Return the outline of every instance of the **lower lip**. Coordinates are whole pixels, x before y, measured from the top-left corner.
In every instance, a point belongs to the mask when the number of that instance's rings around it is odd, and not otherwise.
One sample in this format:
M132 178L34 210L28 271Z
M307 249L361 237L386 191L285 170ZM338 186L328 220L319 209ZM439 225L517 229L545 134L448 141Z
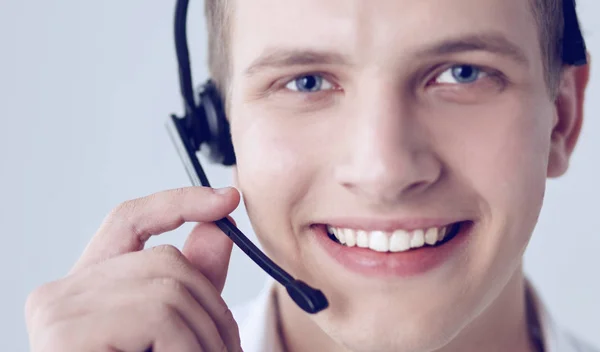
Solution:
M458 233L450 241L435 247L427 246L402 252L377 252L370 249L357 247L349 247L337 243L330 239L324 225L316 225L311 228L315 235L317 242L335 261L348 270L371 277L376 276L385 276L408 277L421 275L443 265L466 246L474 225L469 222L462 224Z

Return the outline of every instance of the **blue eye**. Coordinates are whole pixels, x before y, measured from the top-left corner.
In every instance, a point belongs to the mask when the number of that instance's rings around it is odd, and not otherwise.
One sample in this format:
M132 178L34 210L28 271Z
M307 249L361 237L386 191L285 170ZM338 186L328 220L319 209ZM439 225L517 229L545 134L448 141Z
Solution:
M322 77L318 75L305 75L296 78L288 83L285 87L293 91L306 92L315 92L326 89L332 89L333 85Z
M443 72L436 80L438 83L457 84L465 84L472 83L483 77L487 74L480 69L474 66L470 65L456 65Z

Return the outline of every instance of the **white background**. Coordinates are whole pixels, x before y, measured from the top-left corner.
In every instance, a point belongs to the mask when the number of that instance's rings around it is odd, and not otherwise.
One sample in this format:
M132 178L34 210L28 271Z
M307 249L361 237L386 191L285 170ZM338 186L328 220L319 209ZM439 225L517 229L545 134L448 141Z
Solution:
M175 1L157 1L1 0L0 5L0 207L0 351L26 351L28 347L22 309L28 292L43 283L63 276L74 262L107 213L120 202L166 189L189 185L189 181L163 127L169 113L181 112L172 36L172 15ZM557 319L564 325L600 347L600 235L599 199L600 105L599 98L600 76L593 70L583 134L567 177L549 183L545 208L526 257L526 269ZM224 296L230 304L240 303L256 294L263 284L265 275L236 248ZM201 1L191 1L190 37L196 83L206 78L205 57L206 40ZM600 3L595 0L579 0L579 10L591 55L599 57ZM230 169L209 166L207 172L215 186L231 184ZM190 225L150 243L171 243L180 247L189 229ZM244 211L241 207L233 214L244 233L252 234Z

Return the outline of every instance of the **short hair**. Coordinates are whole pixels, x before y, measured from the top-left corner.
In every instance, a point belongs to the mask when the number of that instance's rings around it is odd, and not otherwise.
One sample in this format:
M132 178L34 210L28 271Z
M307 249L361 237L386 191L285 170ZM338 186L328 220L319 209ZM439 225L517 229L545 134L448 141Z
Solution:
M232 0L205 0L205 10L208 38L208 68L212 79L224 100L227 100L230 87L231 64L230 51L231 20L233 8ZM542 55L545 74L545 82L550 95L555 96L563 66L562 53L564 25L563 0L529 0L532 12L537 24L540 47Z

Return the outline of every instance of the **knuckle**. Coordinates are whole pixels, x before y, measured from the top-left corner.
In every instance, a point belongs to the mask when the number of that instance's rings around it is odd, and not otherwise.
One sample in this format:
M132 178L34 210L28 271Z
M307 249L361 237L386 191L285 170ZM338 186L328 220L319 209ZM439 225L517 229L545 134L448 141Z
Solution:
M170 210L174 210L180 207L181 205L187 203L183 200L190 194L189 188L175 188L170 191L165 193L163 198L164 200L164 207Z
M160 198L162 203L163 203L164 207L169 208L175 208L179 206L182 202L189 194L189 189L185 188L176 188L153 195L157 198Z
M37 310L35 314L31 319L31 325L37 329L47 329L52 326L57 324L61 319L61 309L59 308L63 306L61 303L56 303L44 307Z
M28 296L26 300L25 307L25 314L28 319L32 319L40 309L42 309L44 305L43 302L49 299L54 295L54 283L46 283L32 291Z
M132 200L128 200L123 202L118 205L110 212L109 217L110 219L121 218L125 218L129 215L135 212L138 207L140 200L138 199L134 199Z
M152 248L152 253L165 258L170 261L178 262L182 259L183 255L180 250L175 247L175 246L167 244L163 244L165 245L160 245L153 247Z
M56 326L68 320L70 316L79 312L82 312L82 307L75 303L75 305L68 297L59 297L43 304L37 307L27 318L27 324L28 328L38 330L46 330L50 327Z
M188 193L188 188L182 187L178 188L176 188L172 190L172 194L175 196L182 196Z
M175 309L171 304L164 302L160 303L155 306L153 317L155 318L153 320L155 324L160 326L166 323L172 324L174 323L178 323L180 319L179 315Z
M32 318L38 308L39 304L39 297L40 295L36 288L36 290L30 293L27 297L25 305L25 314L28 319Z
M230 334L238 341L239 344L240 340L240 332L238 324L234 316L232 311L231 311L228 306L223 313L222 318L223 316L223 322L225 325L226 329L228 329Z
M218 352L230 352L226 345L222 342L219 344L219 348Z
M182 275L186 276L190 273L189 263L181 251L172 245L165 244L154 247L151 247L147 253L149 253L149 260L154 264L150 264L157 275L161 275L177 277Z
M226 304L222 311L221 317L222 316L224 322L228 327L235 326L237 327L237 323L233 314L233 313Z
M181 299L182 296L188 294L187 289L184 284L173 278L170 277L154 278L153 283L159 285L160 289L160 293L167 302L177 301Z

